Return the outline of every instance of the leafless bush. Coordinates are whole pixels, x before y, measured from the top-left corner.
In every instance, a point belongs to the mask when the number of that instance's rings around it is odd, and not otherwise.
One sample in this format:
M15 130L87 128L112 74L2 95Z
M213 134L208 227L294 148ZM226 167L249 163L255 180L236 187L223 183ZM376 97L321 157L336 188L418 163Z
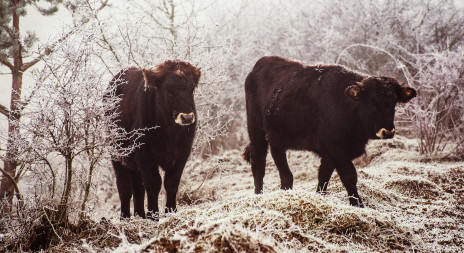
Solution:
M120 222L116 220L110 220L103 218L96 221L88 218L83 218L77 223L58 223L53 221L53 215L56 213L53 206L56 206L56 203L42 201L38 204L34 203L34 199L27 199L27 204L22 211L22 215L6 214L0 218L0 252L41 252L45 251L50 252L108 252L122 244L141 244L142 240L146 240L152 237L156 230L156 228L153 223L143 219L134 219L129 222Z
M412 120L414 131L419 141L420 152L429 157L454 155L460 158L464 158L464 58L464 54L462 52L448 52L431 54L417 55L413 66L416 71L413 84L419 91L418 97L411 103L406 106L403 111L405 117Z
M142 133L143 129L128 133L116 126L117 113L115 109L120 98L113 95L108 84L105 69L97 67L91 60L95 43L95 24L91 23L76 31L56 47L54 54L43 58L43 67L32 74L35 84L31 89L29 99L17 106L22 110L22 120L11 122L21 128L20 134L14 137L13 145L19 151L13 160L20 165L18 176L23 177L24 183L29 187L24 187L27 196L37 196L34 200L39 208L44 202L56 203L48 209L54 214L50 216L51 222L66 223L77 218L81 220L90 200L94 183L93 177L100 168L108 166L106 162L110 157L125 156L138 146L137 139ZM130 145L122 147L118 144L124 141Z
M464 74L464 55L460 52L456 52L448 51L440 53L418 54L409 53L404 48L402 53L407 55L410 60L406 61L404 57L395 55L387 50L373 46L361 44L355 44L346 48L338 58L342 57L344 52L351 48L362 47L381 52L389 57L391 62L396 66L401 74L400 78L406 80L408 84L418 90L418 96L411 102L398 108L398 118L400 123L404 123L412 125L413 131L419 142L420 153L430 158L439 156L444 157L454 155L459 158L463 158L464 150L464 105L464 82L463 78Z

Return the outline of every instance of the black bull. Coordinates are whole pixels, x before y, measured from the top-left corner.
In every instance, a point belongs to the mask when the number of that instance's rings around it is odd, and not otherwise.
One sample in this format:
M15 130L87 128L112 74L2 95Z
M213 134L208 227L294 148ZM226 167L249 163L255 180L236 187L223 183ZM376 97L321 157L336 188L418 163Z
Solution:
M395 133L395 129L393 121L397 102L407 102L417 95L413 88L402 87L394 78L366 76L350 71L340 66L332 65L310 66L278 57L263 57L255 65L245 82L248 130L250 142L245 151L244 158L251 163L256 193L261 193L263 189L263 178L265 174L265 161L268 145L280 175L282 189L291 189L293 185L293 176L288 165L285 151L291 149L313 151L321 157L321 164L319 170L317 191L324 193L331 176L336 169L347 191L351 205L363 206L357 190L357 172L351 160L365 153L365 147L369 139L379 139L392 138Z
M189 63L180 61L167 61L152 69L127 68L116 75L111 82L117 85L116 94L122 98L118 108L119 116L118 125L129 132L137 129L150 128L140 140L143 145L128 156L122 159L112 161L116 176L117 186L121 203L121 217L130 217L130 201L133 196L134 208L134 213L141 217L146 217L144 207L145 192L147 196L148 217L156 219L159 211L158 204L158 196L162 183L159 167L165 170L164 183L167 197L166 204L166 211L176 211L176 196L183 169L190 154L196 127L196 113L193 93L201 75L200 71Z

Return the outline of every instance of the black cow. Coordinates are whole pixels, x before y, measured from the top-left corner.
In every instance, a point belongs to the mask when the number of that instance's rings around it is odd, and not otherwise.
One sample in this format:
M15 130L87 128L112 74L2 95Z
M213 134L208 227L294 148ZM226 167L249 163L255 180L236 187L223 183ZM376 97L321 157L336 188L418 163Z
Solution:
M130 217L130 199L134 196L134 214L145 218L144 201L146 191L148 206L148 217L156 219L159 211L158 206L158 195L160 191L162 182L158 167L163 168L165 172L164 185L167 194L166 211L176 211L176 196L180 179L187 160L190 154L196 127L196 113L193 93L198 83L201 74L199 69L189 63L180 61L167 61L151 69L129 68L121 71L111 82L117 85L116 94L122 97L118 108L119 112L118 125L128 131L145 128L150 128L139 141L144 144L130 155L122 159L112 161L116 176L117 185L121 203L121 217Z
M268 145L281 178L281 189L293 189L293 176L288 165L285 152L289 149L313 151L321 157L317 191L324 194L329 180L336 169L349 195L350 205L363 206L357 191L357 172L351 160L365 153L365 146L369 139L385 139L394 137L395 129L393 121L397 102L407 102L417 95L413 88L402 87L394 78L361 75L338 65L324 65L310 66L278 57L262 57L255 65L245 82L248 131L251 143L245 148L244 158L251 164L256 194L262 192L265 172L265 161Z

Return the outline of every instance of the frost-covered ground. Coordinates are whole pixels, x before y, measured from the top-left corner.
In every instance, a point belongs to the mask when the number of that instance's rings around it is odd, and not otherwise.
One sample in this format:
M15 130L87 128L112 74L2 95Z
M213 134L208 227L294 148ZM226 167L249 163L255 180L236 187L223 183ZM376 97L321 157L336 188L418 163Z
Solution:
M178 196L179 209L176 214L162 216L159 222L133 218L128 221L119 221L119 203L116 191L94 214L93 233L82 234L79 239L68 243L63 249L86 251L149 252L346 252L386 252L390 251L443 252L460 252L464 247L464 163L459 161L436 161L428 162L416 152L416 141L399 136L391 140L369 142L366 155L354 161L359 175L358 188L367 208L362 209L349 206L344 188L336 173L330 182L327 196L316 195L318 157L308 152L287 152L290 167L295 177L294 190L286 191L279 190L280 183L277 170L269 154L265 179L265 194L253 195L253 181L249 166L241 157L241 151L234 150L203 160L190 161L184 173ZM163 192L159 203L164 204Z

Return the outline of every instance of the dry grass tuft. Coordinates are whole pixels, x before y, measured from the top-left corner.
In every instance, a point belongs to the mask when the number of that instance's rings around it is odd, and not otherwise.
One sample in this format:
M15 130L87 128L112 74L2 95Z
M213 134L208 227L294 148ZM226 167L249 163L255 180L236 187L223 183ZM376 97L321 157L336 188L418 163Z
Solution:
M391 208L393 203L397 203L401 199L401 195L391 191L391 190L386 189L383 185L375 184L370 183L370 181L363 180L363 182L359 183L358 186L360 194L363 198L364 203L367 207L372 208L376 210L388 207ZM376 181L380 178L372 177L371 181Z
M407 250L411 245L411 234L403 229L390 219L372 210L359 210L352 208L338 212L332 213L324 223L324 227L330 232L371 247L384 250Z
M441 191L440 187L426 179L417 177L402 176L398 178L385 183L385 187L396 191L399 193L409 197L429 199L438 197Z
M328 198L307 190L293 190L287 191L277 190L266 194L227 199L213 203L204 203L193 208L186 209L160 222L160 233L158 238L147 245L147 250L154 249L169 252L173 246L179 252L202 252L209 248L214 248L213 252L275 252L277 248L290 248L297 251L301 250L318 251L355 243L365 249L397 249L402 250L409 249L411 244L410 234L390 219L373 210L364 210L334 203ZM346 241L347 236L352 239Z
M209 202L217 201L220 197L217 193L217 189L213 187L206 186L202 183L198 186L185 183L181 185L177 196L177 203L180 205L194 205Z
M430 180L439 185L443 188L446 193L454 194L464 202L464 167L456 167L448 170L443 173L430 173L432 172L427 173L427 176Z
M274 243L261 237L257 234L245 229L239 225L228 225L216 223L202 226L201 227L184 231L177 235L178 239L174 239L177 237L155 239L145 244L141 251L142 252L254 252L273 253L282 252L277 250L280 248Z

